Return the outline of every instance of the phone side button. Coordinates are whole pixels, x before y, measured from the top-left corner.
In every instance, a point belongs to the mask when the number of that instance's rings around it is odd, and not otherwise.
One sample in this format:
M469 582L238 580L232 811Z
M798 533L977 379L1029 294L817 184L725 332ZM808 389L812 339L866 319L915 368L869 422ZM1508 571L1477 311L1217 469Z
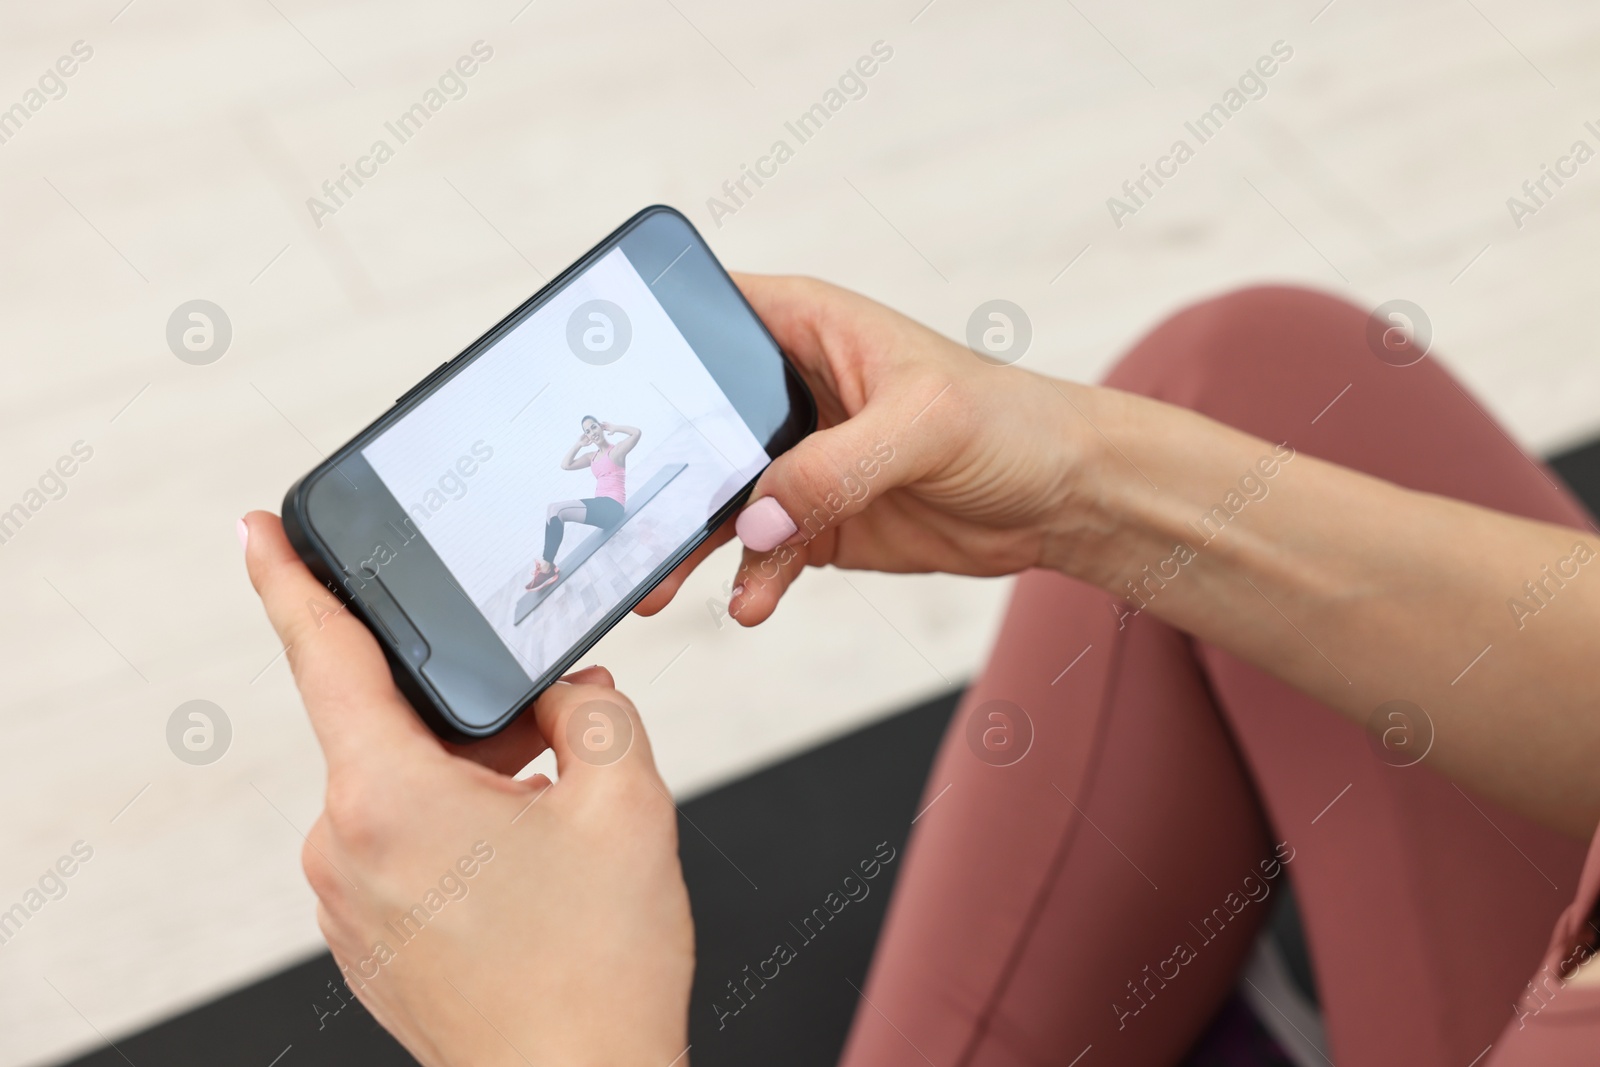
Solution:
M447 360L426 376L418 383L395 400L396 406L401 405L432 384L455 360Z

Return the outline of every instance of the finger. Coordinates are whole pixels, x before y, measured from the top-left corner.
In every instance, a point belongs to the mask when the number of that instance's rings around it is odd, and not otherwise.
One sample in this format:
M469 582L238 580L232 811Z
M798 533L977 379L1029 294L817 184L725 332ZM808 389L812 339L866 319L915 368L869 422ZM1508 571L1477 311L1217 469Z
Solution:
M559 681L574 684L591 684L614 688L615 684L614 677L607 667L597 664L593 664L568 673L562 676Z
M612 687L589 684L558 683L544 692L534 706L534 714L556 757L559 780L582 780L601 772L638 773L642 768L653 774L653 761L640 719L630 700Z
M795 546L784 546L771 553L757 553L746 549L734 593L728 605L728 615L741 625L748 627L758 625L772 615L782 597L807 566L813 545L802 544Z
M637 615L648 616L656 614L670 603L691 573L718 548L735 537L734 522L728 521L721 524L702 545L698 547L648 594L633 610Z
M540 729L535 715L525 712L500 732L490 737L470 742L446 742L443 747L454 755L474 762L503 775L514 776L548 748L549 744ZM614 678L608 669L600 665L593 665L562 675L562 682L614 687Z
M443 747L454 755L479 764L502 775L513 776L549 747L547 740L539 728L535 716L525 712L499 733L484 739L464 743L446 742Z
M863 296L813 279L739 274L733 279L812 389L823 412L822 427L773 462L764 473L738 523L739 539L758 553L815 536L819 526L840 522L863 509L876 493L918 479L934 466L939 440L927 432L934 423L916 424L941 399L947 407L961 393L959 364L950 362L954 345L930 330ZM880 466L888 477L877 478Z
M312 575L289 544L278 517L260 510L246 515L246 562L251 580L285 649L307 711L331 769L373 758L387 762L407 753L438 752L438 745L396 689L387 662L371 633L339 600Z
M746 547L760 554L782 545L808 542L866 508L882 492L920 477L926 464L917 449L906 449L902 431L906 424L895 404L874 402L846 422L812 434L778 457L766 469L736 523L736 533Z

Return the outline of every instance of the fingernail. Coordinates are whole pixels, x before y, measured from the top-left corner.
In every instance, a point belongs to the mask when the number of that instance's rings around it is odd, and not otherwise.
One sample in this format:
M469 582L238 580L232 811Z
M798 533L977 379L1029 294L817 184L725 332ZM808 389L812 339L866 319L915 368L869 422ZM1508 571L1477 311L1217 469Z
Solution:
M743 510L736 521L736 534L745 546L755 552L766 552L776 548L797 532L797 526L774 497L763 497Z
M743 583L741 583L734 586L731 592L731 599L736 599L743 594L745 587Z
M236 528L236 533L240 544L242 548L247 547L249 532L248 527L243 518L241 518L237 521Z

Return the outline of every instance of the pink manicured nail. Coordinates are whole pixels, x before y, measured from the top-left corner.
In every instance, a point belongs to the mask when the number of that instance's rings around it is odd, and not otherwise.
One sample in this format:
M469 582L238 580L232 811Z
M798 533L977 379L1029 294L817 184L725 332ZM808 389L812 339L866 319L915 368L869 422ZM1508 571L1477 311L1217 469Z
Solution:
M248 526L241 517L237 522L236 527L236 533L240 544L242 548L247 547L249 533Z
M745 546L755 552L766 552L772 550L794 535L797 529L796 525L775 498L763 497L743 510L736 521L736 534Z
M731 598L735 599L742 595L745 589L744 583L741 583L734 586L731 592Z

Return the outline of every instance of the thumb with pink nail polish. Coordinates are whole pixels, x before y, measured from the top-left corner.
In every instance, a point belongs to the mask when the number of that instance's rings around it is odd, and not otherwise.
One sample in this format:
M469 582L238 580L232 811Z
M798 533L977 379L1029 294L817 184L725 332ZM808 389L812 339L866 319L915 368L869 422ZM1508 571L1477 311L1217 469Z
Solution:
M759 499L745 508L738 516L735 527L737 535L746 548L756 552L768 552L782 544L797 532L797 525L776 499L770 496Z
M893 483L901 471L890 469L895 453L888 441L882 412L864 411L844 423L813 432L787 452L777 457L763 474L755 491L758 497L741 511L734 527L741 542L752 552L767 553L801 535L807 543L864 510L879 491Z

